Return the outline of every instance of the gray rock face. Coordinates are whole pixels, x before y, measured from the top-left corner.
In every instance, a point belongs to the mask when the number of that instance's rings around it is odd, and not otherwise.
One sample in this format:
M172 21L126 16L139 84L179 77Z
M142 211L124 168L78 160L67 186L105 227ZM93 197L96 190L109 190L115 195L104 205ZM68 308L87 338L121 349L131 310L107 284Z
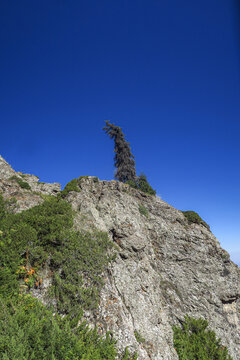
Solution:
M187 315L207 319L210 327L228 348L234 360L240 359L240 272L238 266L230 261L228 253L220 247L219 242L209 230L202 225L193 224L189 225L183 214L158 198L147 195L116 181L108 181L95 182L91 177L81 180L81 192L70 192L66 198L76 211L75 228L90 230L94 228L107 232L114 243L117 250L117 259L110 265L105 277L105 284L101 293L101 299L98 311L84 314L87 320L98 327L100 333L110 330L118 341L118 347L122 350L127 346L131 352L138 351L138 360L174 360L178 358L173 346L172 324L178 324ZM14 175L21 177L21 173L16 173L0 156L0 192L7 198L15 197L19 206L18 211L34 206L43 201L40 194L54 194L60 189L58 184L38 184L38 178L26 174L23 179L30 185L32 190L22 189L16 182L8 179ZM36 292L35 296L42 299L48 289L44 288L43 294ZM141 335L143 341L139 341Z
M51 195L55 196L61 189L61 185L57 183L39 183L39 178L36 176L19 172L14 171L8 163L0 156L0 193L2 193L5 199L10 199L15 198L17 202L15 209L16 212L19 212L40 204L43 200L40 194L47 195ZM15 179L11 178L14 177L26 183L30 186L31 190L23 188Z
M239 359L240 349L240 316L239 312L240 282L240 274L238 266L230 261L228 253L221 248L219 242L210 231L203 226L195 224L189 225L182 213L158 198L147 195L116 181L95 183L90 179L82 179L81 184L81 193L71 192L68 196L68 200L77 212L76 221L76 227L82 227L80 219L84 214L85 223L90 227L95 226L101 230L106 231L119 248L119 254L116 260L109 269L101 296L101 301L97 315L86 314L87 318L99 327L102 331L111 330L118 339L118 345L121 350L126 346L132 351L138 351L138 360L173 360L178 358L173 346L172 324L178 324L186 314L195 317L202 317L208 320L209 326L229 349L234 360ZM136 339L136 332L146 340L139 345ZM143 215L143 206L145 210Z
M12 176L15 175L15 172L7 162L3 159L1 155L0 156L0 179L4 179L6 180Z

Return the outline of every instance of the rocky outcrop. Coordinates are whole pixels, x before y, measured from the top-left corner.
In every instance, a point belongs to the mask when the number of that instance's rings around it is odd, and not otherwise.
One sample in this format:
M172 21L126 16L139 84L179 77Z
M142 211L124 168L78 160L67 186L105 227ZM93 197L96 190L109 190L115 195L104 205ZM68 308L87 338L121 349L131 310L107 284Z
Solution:
M3 159L1 155L0 156L0 179L2 180L6 180L10 178L10 177L15 175L16 173L7 162Z
M16 201L15 212L19 212L40 204L43 200L42 195L55 195L61 191L61 185L57 183L39 183L39 178L36 176L19 172L14 171L10 165L0 156L0 193L2 193L5 199L15 199ZM27 184L29 186L23 186Z
M239 267L230 261L228 253L220 247L219 242L204 225L189 224L183 214L158 198L147 195L116 181L94 183L91 178L81 180L81 192L71 192L67 199L76 211L76 227L80 227L84 215L84 223L107 232L118 248L118 257L109 269L102 292L98 315L88 314L88 320L94 322L102 331L111 330L118 339L118 346L123 349L126 345L132 351L137 350L139 360L173 360L178 358L173 347L172 324L178 324L186 314L207 319L211 328L229 349L234 360L239 359L240 349L240 316L239 312L240 282ZM145 339L139 345L138 335Z
M172 325L181 322L186 314L207 319L210 327L228 348L233 360L238 360L240 352L240 274L238 266L231 261L227 252L221 248L217 238L203 225L189 224L183 214L157 197L150 196L116 181L97 181L90 177L81 179L79 187L80 192L72 191L67 195L66 200L71 203L75 213L75 228L90 230L94 228L107 232L115 245L117 255L116 259L109 267L105 277L105 284L102 290L98 311L85 313L85 317L92 325L96 325L100 332L111 331L118 340L118 347L122 350L127 346L131 352L138 351L138 360L174 360L178 358L173 346ZM13 180L8 178L15 175L21 177L21 173L16 173L0 157L0 190L6 198L15 197L20 207L18 211L35 205L42 200L41 194L56 194L59 187L48 184L37 193L35 187L39 187L38 179L28 174L23 180L29 183L32 190L23 189Z

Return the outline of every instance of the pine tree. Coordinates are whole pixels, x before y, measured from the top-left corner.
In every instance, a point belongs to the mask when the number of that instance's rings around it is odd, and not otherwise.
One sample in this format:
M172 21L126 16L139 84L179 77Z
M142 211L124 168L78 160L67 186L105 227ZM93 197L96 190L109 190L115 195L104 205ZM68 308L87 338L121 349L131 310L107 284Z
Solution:
M120 127L114 125L109 123L109 121L106 121L106 126L102 129L111 137L109 138L114 139L115 144L114 153L115 151L114 164L116 168L115 175L116 179L124 183L130 180L135 182L137 178L136 173L134 156L131 152L130 143L126 142L125 137Z

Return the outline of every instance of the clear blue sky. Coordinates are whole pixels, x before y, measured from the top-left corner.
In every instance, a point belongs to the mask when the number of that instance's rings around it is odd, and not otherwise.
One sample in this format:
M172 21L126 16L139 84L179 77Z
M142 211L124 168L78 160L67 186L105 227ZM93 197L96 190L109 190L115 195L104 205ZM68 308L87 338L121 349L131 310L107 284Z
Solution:
M80 1L1 1L0 8L0 34L1 38L0 57L0 107L1 131L0 154L17 170L38 175L41 181L52 182L57 181L64 185L73 178L83 175L95 175L102 179L113 179L113 143L102 130L106 118L122 128L135 156L137 172L144 172L152 186L163 199L178 209L197 211L210 226L224 248L230 252L233 260L240 265L240 170L239 166L240 150L239 146L240 130L240 80L239 23L236 2L229 0L210 0L195 1L163 0Z

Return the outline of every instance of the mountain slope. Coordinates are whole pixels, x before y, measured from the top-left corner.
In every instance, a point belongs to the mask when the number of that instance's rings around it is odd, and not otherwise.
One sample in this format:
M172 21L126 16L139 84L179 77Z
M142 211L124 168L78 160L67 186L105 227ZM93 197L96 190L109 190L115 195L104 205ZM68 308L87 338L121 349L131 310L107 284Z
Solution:
M92 231L96 229L107 232L115 245L116 257L104 275L104 286L101 292L99 308L94 311L86 311L84 316L93 325L97 325L100 333L109 330L117 337L119 350L127 346L131 352L138 351L138 360L174 360L178 358L173 346L173 338L172 325L183 321L185 315L207 319L211 328L228 348L234 360L239 359L240 349L240 316L239 312L240 282L239 267L230 261L228 253L220 247L219 242L204 224L190 223L182 213L156 197L150 196L116 181L101 181L92 177L83 177L77 181L76 191L68 191L65 198L72 206L75 211L75 229ZM55 195L59 194L60 186L56 184L39 184L36 177L15 172L4 160L0 157L0 190L4 197L9 199L15 197L19 207L14 211L21 211L41 203L45 194ZM47 290L50 280L43 278L43 286L32 293L44 302L48 303ZM31 189L22 188L15 179L8 180L14 175L31 185Z
M80 216L84 215L90 227L93 225L102 230L108 232L119 248L119 255L109 271L102 294L98 320L104 327L110 329L119 336L119 345L137 348L140 359L177 359L172 343L172 331L171 324L183 320L186 314L195 317L203 317L209 321L210 326L230 349L234 359L238 359L240 352L240 316L239 312L240 274L238 266L230 261L228 253L220 247L219 242L205 226L196 224L189 224L183 214L158 198L144 194L116 181L95 183L90 179L82 179L80 193L69 193L68 200L77 212L76 227L80 222ZM135 334L136 330L146 341L142 344L138 344Z

